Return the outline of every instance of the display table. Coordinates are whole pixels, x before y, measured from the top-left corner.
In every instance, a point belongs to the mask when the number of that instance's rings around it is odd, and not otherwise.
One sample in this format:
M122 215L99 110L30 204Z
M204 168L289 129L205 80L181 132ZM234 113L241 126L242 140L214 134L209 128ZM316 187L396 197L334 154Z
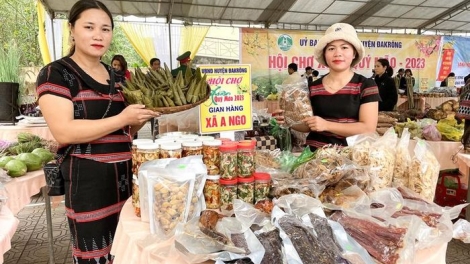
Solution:
M407 104L408 98L406 97L399 97L397 103L397 109L401 110L405 110L408 109L408 102ZM425 98L415 98L414 100L415 108L421 110L419 111L424 112L425 108L425 104L426 102Z
M48 140L55 140L51 133L49 129L46 125L40 126L26 126L14 125L16 126L10 125L1 125L0 128L0 139L10 141L17 141L17 135L22 132L25 132L33 134L38 136L41 138Z
M46 185L44 174L43 170L36 171L30 172L23 176L13 179L5 184L6 192L7 190L8 199L6 205L11 211L15 215L28 204L31 202L31 196L39 193L41 188Z
M459 101L459 97L419 97L421 98L416 98L414 99L415 103L415 107L417 103L418 105L417 109L421 110L423 113L428 105L431 109L438 107L443 103L449 100L452 100ZM400 97L398 98L397 107L399 109L408 109L408 106L405 107L404 104L402 107L402 104L407 103L407 97Z
M151 263L172 264L185 263L182 258L178 256L178 252L171 252L171 253L159 251L159 248L166 251L168 248L162 249L161 245L158 246L153 243L146 243L143 241L149 234L149 223L141 222L139 217L135 216L132 204L131 198L129 198L122 209L111 252L111 254L115 255L114 264L147 264ZM421 250L415 252L415 258L413 263L428 264L446 264L446 258L447 242L443 245ZM157 256L158 253L171 255L173 257L164 261ZM203 263L213 263L211 260Z
M3 254L7 252L11 247L11 240L18 226L19 221L5 205L0 211L0 263L3 263Z
M457 97L425 97L425 100L426 104L430 106L430 108L435 108L439 106L443 103L449 100L454 100L458 102L459 100L459 98Z
M113 264L143 264L150 263L173 264L186 264L178 250L170 253L168 251L171 247L171 241L165 244L145 243L144 240L150 233L149 223L142 222L139 217L135 216L131 197L127 200L122 209L111 252L115 257ZM160 254L170 255L171 257L163 260ZM207 263L213 263L213 261L208 261Z

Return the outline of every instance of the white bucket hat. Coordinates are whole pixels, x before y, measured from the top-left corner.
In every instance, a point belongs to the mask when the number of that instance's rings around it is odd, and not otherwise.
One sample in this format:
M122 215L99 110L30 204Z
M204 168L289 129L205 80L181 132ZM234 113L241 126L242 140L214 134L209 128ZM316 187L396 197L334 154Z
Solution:
M353 26L345 23L336 23L331 26L325 31L325 35L321 38L315 47L314 51L314 55L316 60L323 65L327 66L324 56L324 48L330 43L336 40L343 40L349 43L354 47L357 52L356 56L352 62L351 67L353 67L359 63L362 59L364 55L365 51L364 47L362 43L359 39L357 35L356 31Z

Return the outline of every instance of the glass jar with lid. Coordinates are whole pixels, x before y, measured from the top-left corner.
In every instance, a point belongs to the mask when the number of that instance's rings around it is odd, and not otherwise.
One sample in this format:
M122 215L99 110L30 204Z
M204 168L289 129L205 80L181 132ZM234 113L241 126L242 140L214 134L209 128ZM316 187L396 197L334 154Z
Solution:
M174 158L178 159L182 157L182 147L180 143L162 143L160 146L160 157L161 159L168 158Z
M222 144L223 143L219 140L206 140L208 141L203 141L203 161L207 168L207 171L208 175L220 175L220 152L219 148Z
M202 141L203 142L207 140L207 141L216 139L212 136L199 136L196 140Z
M132 141L131 153L132 161L132 171L133 175L137 175L137 162L136 164L137 158L137 146L140 144L147 144L152 143L154 142L150 139L136 139Z
M220 207L220 201L221 197L220 188L220 182L219 184L220 176L218 175L211 175L207 176L203 191L207 209L219 209Z
M202 142L192 140L194 141L190 141L184 142L182 144L182 157L194 156L198 155L202 155L203 150L202 143Z
M237 163L238 173L239 177L244 177L242 178L250 177L252 176L255 170L255 148L252 142L247 142L245 143L239 143L237 146Z
M254 181L255 179L254 188L254 194L255 204L259 201L267 199L270 191L271 183L271 177L269 173L258 172L254 172Z
M144 162L159 159L159 152L160 152L159 148L159 144L155 143L148 143L146 144L138 144L137 147L136 156L136 160L135 165L136 163L136 169L135 167L136 173L135 173L138 177L138 170L139 168ZM134 160L133 163L134 165Z
M220 153L220 177L223 179L232 179L236 178L238 174L237 173L238 169L237 168L237 145L235 144L223 144L219 147Z
M132 195L132 203L134 210L135 215L139 217L141 217L140 205L139 188L139 184L138 179L134 174L133 178Z
M238 178L237 193L237 198L244 201L245 202L252 204L254 203L254 177L252 176L253 177L243 178Z
M220 186L220 196L221 194L220 203L220 207L222 210L226 210L230 211L233 210L233 202L237 197L237 186L238 180L236 177L235 179L227 180L221 179L219 180Z

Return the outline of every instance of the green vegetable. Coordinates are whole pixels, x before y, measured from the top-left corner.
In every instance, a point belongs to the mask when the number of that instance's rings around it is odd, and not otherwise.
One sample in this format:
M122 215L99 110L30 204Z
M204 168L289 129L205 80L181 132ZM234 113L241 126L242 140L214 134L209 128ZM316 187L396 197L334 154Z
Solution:
M22 153L17 156L17 160L19 160L23 162L27 167L27 171L33 171L41 169L43 165L43 163L41 159L38 155L31 153Z
M4 169L7 170L7 174L12 177L19 177L25 175L27 171L27 166L22 161L18 160L15 159L10 161L5 165Z
M14 158L10 156L3 156L5 157L1 157L0 160L0 168L4 169L3 168L5 167L6 163L7 163L12 160L14 160Z
M41 140L41 138L37 136L30 133L24 132L20 132L17 137L18 139L18 143L23 143L36 142L40 142Z
M54 158L54 154L50 152L50 151L43 148L35 148L31 153L35 154L41 158L43 164L45 164L52 160Z

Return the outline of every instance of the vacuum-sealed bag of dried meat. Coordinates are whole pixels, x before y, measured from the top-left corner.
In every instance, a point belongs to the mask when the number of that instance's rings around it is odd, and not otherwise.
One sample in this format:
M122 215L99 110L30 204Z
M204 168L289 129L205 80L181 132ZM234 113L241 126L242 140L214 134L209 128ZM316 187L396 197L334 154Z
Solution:
M404 199L400 191L394 188L390 188L375 192L370 194L371 202L371 212L372 216L386 224L390 224L394 226L403 227L413 230L416 242L415 249L422 249L441 245L450 241L452 237L452 226L451 217L448 211L440 206L433 203L429 203L423 200L409 199ZM417 197L417 194L412 195ZM408 193L412 191L408 190Z
M225 261L229 261L245 259L249 259L254 263L260 263L265 250L260 242L249 228L247 229L241 224L239 220L233 217L220 217L216 212L207 210L202 213L200 218L195 218L187 223L178 225L175 237L178 244L185 248L183 251L185 255L190 256L194 254L207 254L211 259ZM192 260L187 263L194 263Z
M412 263L414 256L414 239L415 237L411 229L385 224L382 222L369 216L351 212L337 211L328 218L342 225L348 234L352 237L363 247L368 251L370 255L381 263L387 264L408 263Z
M305 225L297 216L284 213L277 205L273 210L273 217L275 226L279 228L281 237L285 251L286 259L288 263L318 264L349 263L340 257L337 260L337 256L331 251L331 247L323 243L322 239L316 236L312 229Z

